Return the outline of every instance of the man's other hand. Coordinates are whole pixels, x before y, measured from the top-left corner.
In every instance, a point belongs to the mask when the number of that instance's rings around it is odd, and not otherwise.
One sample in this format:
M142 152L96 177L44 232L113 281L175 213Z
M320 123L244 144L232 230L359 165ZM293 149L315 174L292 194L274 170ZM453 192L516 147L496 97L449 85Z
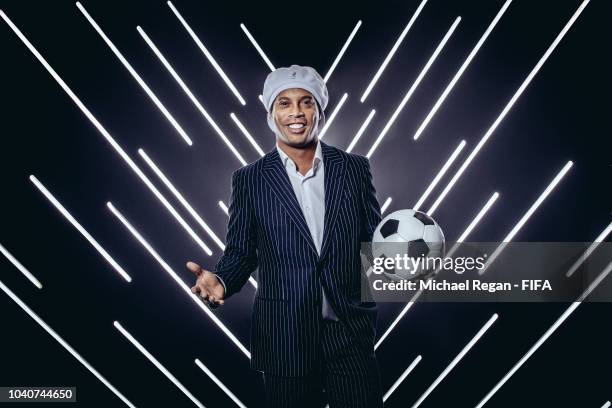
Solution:
M207 270L202 268L196 263L189 261L186 265L188 269L194 273L197 276L195 285L191 289L192 293L201 295L200 296L208 303L215 306L224 304L224 299L225 291L223 286L215 274Z

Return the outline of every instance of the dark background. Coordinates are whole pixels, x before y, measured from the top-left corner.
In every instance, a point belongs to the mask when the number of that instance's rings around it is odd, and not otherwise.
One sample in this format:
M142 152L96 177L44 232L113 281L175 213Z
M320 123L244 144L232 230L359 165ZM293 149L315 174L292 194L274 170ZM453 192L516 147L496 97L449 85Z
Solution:
M307 2L201 2L177 0L176 5L248 102L241 106L163 1L85 1L83 5L192 138L195 145L188 147L77 9L73 1L36 2L0 1L1 7L215 253L208 258L133 173L4 22L0 26L2 85L0 242L42 281L44 290L35 289L3 256L0 260L1 279L136 406L193 406L191 402L111 325L117 319L204 404L210 407L236 406L193 362L199 357L247 406L263 406L262 381L246 359L104 206L110 199L190 286L194 277L183 266L189 259L211 268L222 253L137 156L141 146L223 240L228 220L216 203L229 200L231 173L241 165L198 112L137 33L136 25L142 26L248 162L259 157L228 116L234 111L267 152L274 146L258 96L269 71L238 25L244 22L275 65L308 64L325 74L359 18L364 23L329 81L329 114L345 91L350 97L324 139L344 150L372 107L378 112L354 152L364 155L457 15L464 19L371 160L379 201L394 197L387 212L412 207L462 138L469 144L423 207L429 207L581 2L515 0L417 143L411 136L504 2L430 0L364 105L359 98L419 3L415 0L355 3ZM610 223L610 134L606 116L609 105L609 11L604 0L592 1L434 215L449 240L455 240L495 190L502 195L470 237L473 242L502 240L566 162L573 159L574 167L518 234L514 241L592 241ZM474 407L569 305L565 304L430 304L416 304L377 351L386 391L419 353L424 359L386 402L389 407L411 406L495 311L501 318L425 401L423 407ZM611 398L610 304L583 304L486 405L490 407L598 407ZM0 295L0 386L77 386L78 406L122 406L122 402L5 295ZM27 179L34 174L134 279L128 285ZM247 347L253 290L249 283L216 314ZM380 303L379 334L383 333L403 305Z

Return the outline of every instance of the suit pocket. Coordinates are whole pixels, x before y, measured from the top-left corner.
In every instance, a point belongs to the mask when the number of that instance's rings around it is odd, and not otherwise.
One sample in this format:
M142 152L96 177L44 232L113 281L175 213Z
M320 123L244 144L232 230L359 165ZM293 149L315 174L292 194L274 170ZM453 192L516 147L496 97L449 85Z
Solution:
M370 309L374 310L377 309L377 303L375 302L360 302L357 306L360 308L366 309Z

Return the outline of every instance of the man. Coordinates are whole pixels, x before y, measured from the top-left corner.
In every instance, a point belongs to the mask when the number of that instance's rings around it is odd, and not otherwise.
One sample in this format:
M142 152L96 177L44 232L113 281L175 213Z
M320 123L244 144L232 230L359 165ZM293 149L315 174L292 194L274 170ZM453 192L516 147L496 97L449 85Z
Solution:
M331 408L383 407L379 368L374 352L377 305L373 302L360 302L361 274L360 242L368 242L381 218L368 160L364 157L347 153L317 140L325 120L324 113L328 100L327 88L320 75L311 67L292 66L277 69L268 75L264 85L263 100L268 112L268 124L276 136L276 147L260 159L234 172L229 210L230 217L225 250L213 273L190 261L186 266L198 276L193 290L212 306L219 305L241 289L258 266L258 288L255 296L251 327L251 368L263 372L267 404L271 407L323 407L323 388Z

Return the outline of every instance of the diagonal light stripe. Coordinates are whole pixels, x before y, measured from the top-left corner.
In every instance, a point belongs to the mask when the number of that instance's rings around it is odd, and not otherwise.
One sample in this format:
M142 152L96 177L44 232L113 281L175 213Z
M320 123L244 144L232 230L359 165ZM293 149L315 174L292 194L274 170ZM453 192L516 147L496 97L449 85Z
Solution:
M225 213L225 214L229 216L229 210L225 203L224 202L220 200L218 203L221 208Z
M259 145L243 124L242 124L234 113L230 113L230 117L242 132L251 144L260 155L260 156L264 156L265 153L263 151Z
M484 267L479 270L478 273L480 275L484 274L487 269L505 248L505 244L511 242L512 240L541 204L554 189L573 165L573 161L568 161L566 164L531 206L528 210L507 235L502 242L489 257L485 263Z
M486 332L498 318L498 314L494 313L492 316L472 339L442 372L411 408L417 408L437 386L471 349Z
M454 246L446 253L445 257L449 258L453 256L453 255L459 247L460 243L464 242L467 237L490 208L495 202L499 196L499 192L494 192L493 194L482 209L479 212L459 238L457 240ZM437 268L434 272L428 279L428 281L430 280L441 271L441 268ZM420 290L413 296L412 301L416 301L423 291Z
M607 408L611 407L612 403L609 401L608 401L600 408Z
M376 112L373 108L368 116L354 137L350 144L346 150L346 151L350 153L361 137L367 127L373 118Z
M325 124L319 135L319 139L322 139L329 128L333 122L348 97L348 93L344 93L339 102L336 106L328 119L327 119Z
M116 152L136 174L141 180L154 194L179 223L207 254L211 256L212 252L206 245L195 233L151 182L123 149L93 115L76 95L29 41L5 14L0 9L0 16L8 25L30 51L44 67L54 79L107 141L113 148Z
M352 41L358 30L362 24L362 20L359 20L352 31L330 68L326 74L324 78L325 83L328 81L340 60L346 51L348 47Z
M38 279L25 267L0 243L0 252L31 282L39 289L42 289L42 285Z
M247 164L247 163L206 110L183 81L163 55L144 31L139 25L137 30L141 36L172 76L191 101L213 128L232 152L236 156L243 166Z
M30 175L30 179L32 182L39 190L53 205L83 236L98 252L119 274L122 277L128 282L132 281L131 277L89 233L65 208L48 190L34 175Z
M600 283L605 279L612 269L612 262L610 262L593 282L587 288L577 301L573 302L557 320L553 324L538 340L527 352L511 369L493 388L479 403L475 408L482 408L493 396L510 378L542 345L559 327L581 304Z
M240 26L243 31L246 35L264 61L271 71L272 71L276 70L274 66L264 52L255 39L251 34L244 24L241 23Z
M570 268L566 273L566 277L572 276L575 272L590 255L601 243L605 241L605 240L612 230L612 221L598 236L594 241L577 260Z
M401 43L416 20L427 2L427 0L422 0L420 4L404 29L396 41L394 45L390 51L374 76L364 92L361 97L360 101L363 103L375 85L387 66L399 47Z
M167 4L199 48L204 54L208 60L231 91L243 106L246 105L246 102L237 89L209 51L207 49L202 42L172 3L171 1L167 1Z
M262 94L258 95L258 98L264 107L264 109L266 109L267 111L267 109L263 100L263 96L261 95Z
M223 391L241 408L247 408L227 387L203 364L200 360L196 358L195 362Z
M205 408L205 406L188 391L186 387L172 374L137 340L117 321L114 321L113 324L119 331L123 335L152 363L178 388L197 406L201 408Z
M523 216L515 226L507 235L502 242L510 242L520 230L531 216L559 183L570 169L573 165L573 161L568 161L542 193L529 209Z
M485 144L511 109L551 54L577 19L588 4L590 0L584 0L576 11L560 32L544 54L537 63L511 98L502 111L485 134L447 185L430 210L430 212L435 210L446 196L469 165L474 159Z
M385 201L381 207L381 214L383 214L385 212L392 201L392 198L390 197L388 197Z
M122 394L104 377L92 366L73 348L42 319L31 309L0 280L0 288L23 310L50 335L75 358L89 371L129 407L135 408L135 405L133 404Z
M428 197L444 175L453 163L466 144L465 140L462 140L438 173L434 179L420 198L414 206L413 209L415 210L419 210L421 206Z
M494 192L482 209L479 212L459 238L457 240L454 246L446 253L445 257L449 258L453 256L453 255L459 247L460 243L464 242L467 237L472 231L478 223L488 211L498 198L500 193ZM432 279L436 275L441 271L441 268L437 268L428 280ZM412 300L415 300L421 295L422 291L418 291L415 295Z
M142 148L137 151L147 164L160 179L164 184L172 193L175 197L206 232L219 247L222 250L226 249L223 243L210 227L193 208L165 175L147 154Z
M423 79L454 32L461 20L461 17L457 17L443 38L434 51L416 79L400 103L368 152L366 156L370 158L399 115Z
M468 56L447 86L425 119L419 127L412 139L417 140L445 100L452 90L482 46L505 12L513 0L506 0L506 1L501 8Z
M208 316L249 359L251 358L250 353L233 334L204 303L199 297L192 293L189 287L181 279L178 275L147 241L142 236L122 214L115 208L111 202L107 202L107 206L110 210L139 242L172 278L179 286Z
M408 367L396 381L384 395L383 398L383 402L385 402L404 380L412 371L418 363L422 360L422 356L418 355L412 362Z
M467 237L488 211L498 198L500 193L494 192L493 194L482 209L479 212L459 238L458 237L457 242L464 242Z
M76 5L81 12L96 31L102 38L111 50L119 60L158 108L189 146L192 146L192 141L186 133L149 87L117 48L110 40L99 26L93 19L85 9L80 2L76 2Z
M175 197L209 235L221 250L225 250L225 245L209 226L193 208L158 167L150 158L143 149L139 149L138 152L148 165L162 181L167 188L172 192ZM251 275L248 280L254 287L256 290L257 286L257 282Z
M450 258L457 248L459 243L464 241L488 211L497 199L499 195L496 191L494 193L462 234L455 245L445 256ZM375 345L376 350L390 334L392 332L399 322L415 303L422 293L422 289L415 293L410 301L406 305L390 325L385 332L378 340ZM440 270L436 270L428 280L433 278Z

